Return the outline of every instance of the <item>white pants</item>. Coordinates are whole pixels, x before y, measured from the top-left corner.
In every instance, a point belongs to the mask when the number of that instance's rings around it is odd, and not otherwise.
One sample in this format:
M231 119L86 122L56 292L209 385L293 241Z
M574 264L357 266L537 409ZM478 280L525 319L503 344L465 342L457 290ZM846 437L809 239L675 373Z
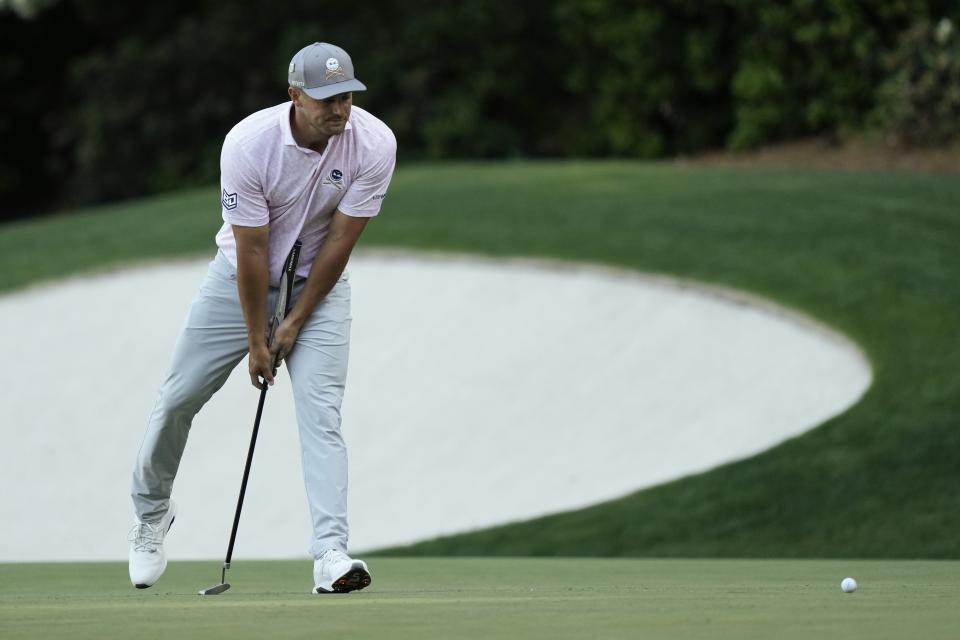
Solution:
M248 352L247 333L237 290L236 271L222 253L214 259L189 312L173 353L171 367L152 412L133 473L132 494L135 513L141 521L156 522L165 514L192 420ZM292 385L299 431L304 478L314 531L310 552L315 558L328 548L347 551L347 453L340 429L340 411L347 373L350 327L350 285L345 274L304 323L295 346L285 359ZM278 289L270 287L267 312L274 310ZM302 280L294 285L294 300L302 289Z

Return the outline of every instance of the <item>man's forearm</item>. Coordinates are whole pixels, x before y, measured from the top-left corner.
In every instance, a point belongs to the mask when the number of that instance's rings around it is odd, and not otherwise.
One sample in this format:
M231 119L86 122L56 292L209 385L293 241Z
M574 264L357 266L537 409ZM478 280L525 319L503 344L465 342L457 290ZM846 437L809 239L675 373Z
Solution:
M331 220L329 232L314 259L305 286L287 317L298 327L302 326L315 308L333 288L343 272L356 243L369 219L346 216L337 210Z
M328 239L315 257L303 289L300 293L294 306L287 316L298 326L302 326L314 309L326 296L331 291L342 274L350 255L353 245L346 246L338 245L336 239Z
M248 343L251 348L266 344L266 306L269 277L269 272L267 251L260 248L251 248L243 251L237 250L237 283L239 297L248 333Z

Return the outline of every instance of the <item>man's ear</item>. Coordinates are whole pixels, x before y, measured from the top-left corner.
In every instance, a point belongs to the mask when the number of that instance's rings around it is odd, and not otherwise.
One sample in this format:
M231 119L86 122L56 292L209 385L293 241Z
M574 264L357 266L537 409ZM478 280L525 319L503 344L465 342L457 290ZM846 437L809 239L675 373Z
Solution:
M292 87L288 87L288 94L296 106L301 106L300 101L301 92L297 88L290 86Z

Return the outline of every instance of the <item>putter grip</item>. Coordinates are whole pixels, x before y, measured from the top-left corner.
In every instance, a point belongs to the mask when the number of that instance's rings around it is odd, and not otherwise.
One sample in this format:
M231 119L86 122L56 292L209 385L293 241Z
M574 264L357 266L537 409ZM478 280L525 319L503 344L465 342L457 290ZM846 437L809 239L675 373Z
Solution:
M285 261L281 278L280 289L275 310L270 322L268 334L268 348L272 348L277 330L290 309L294 281L296 274L302 242L298 239L294 244ZM273 364L274 376L280 363L279 353Z
M276 331L278 323L275 316L270 319L267 343L268 349L272 348L275 338ZM280 360L278 354L273 363L273 374L276 375Z
M290 308L294 281L296 277L296 273L302 244L301 240L298 239L294 244L286 260L284 267L284 274L286 278L283 284L285 287L284 306L282 310L282 314L281 319L285 317Z
M294 244L289 253L285 261L280 282L280 289L274 314L274 318L278 325L284 319L290 309L293 290L293 286L296 274L302 242L298 239Z

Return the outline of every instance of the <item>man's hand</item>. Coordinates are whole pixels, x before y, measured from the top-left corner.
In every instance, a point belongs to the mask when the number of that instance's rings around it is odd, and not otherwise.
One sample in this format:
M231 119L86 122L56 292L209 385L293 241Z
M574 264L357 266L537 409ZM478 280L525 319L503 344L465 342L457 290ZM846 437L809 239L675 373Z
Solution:
M263 382L269 385L273 385L274 381L274 361L273 357L264 340L262 343L250 348L248 358L251 383L258 389L263 389Z
M273 344L269 350L274 362L278 365L291 352L295 345L297 338L302 327L302 323L298 322L295 318L287 317L280 325L275 332Z

